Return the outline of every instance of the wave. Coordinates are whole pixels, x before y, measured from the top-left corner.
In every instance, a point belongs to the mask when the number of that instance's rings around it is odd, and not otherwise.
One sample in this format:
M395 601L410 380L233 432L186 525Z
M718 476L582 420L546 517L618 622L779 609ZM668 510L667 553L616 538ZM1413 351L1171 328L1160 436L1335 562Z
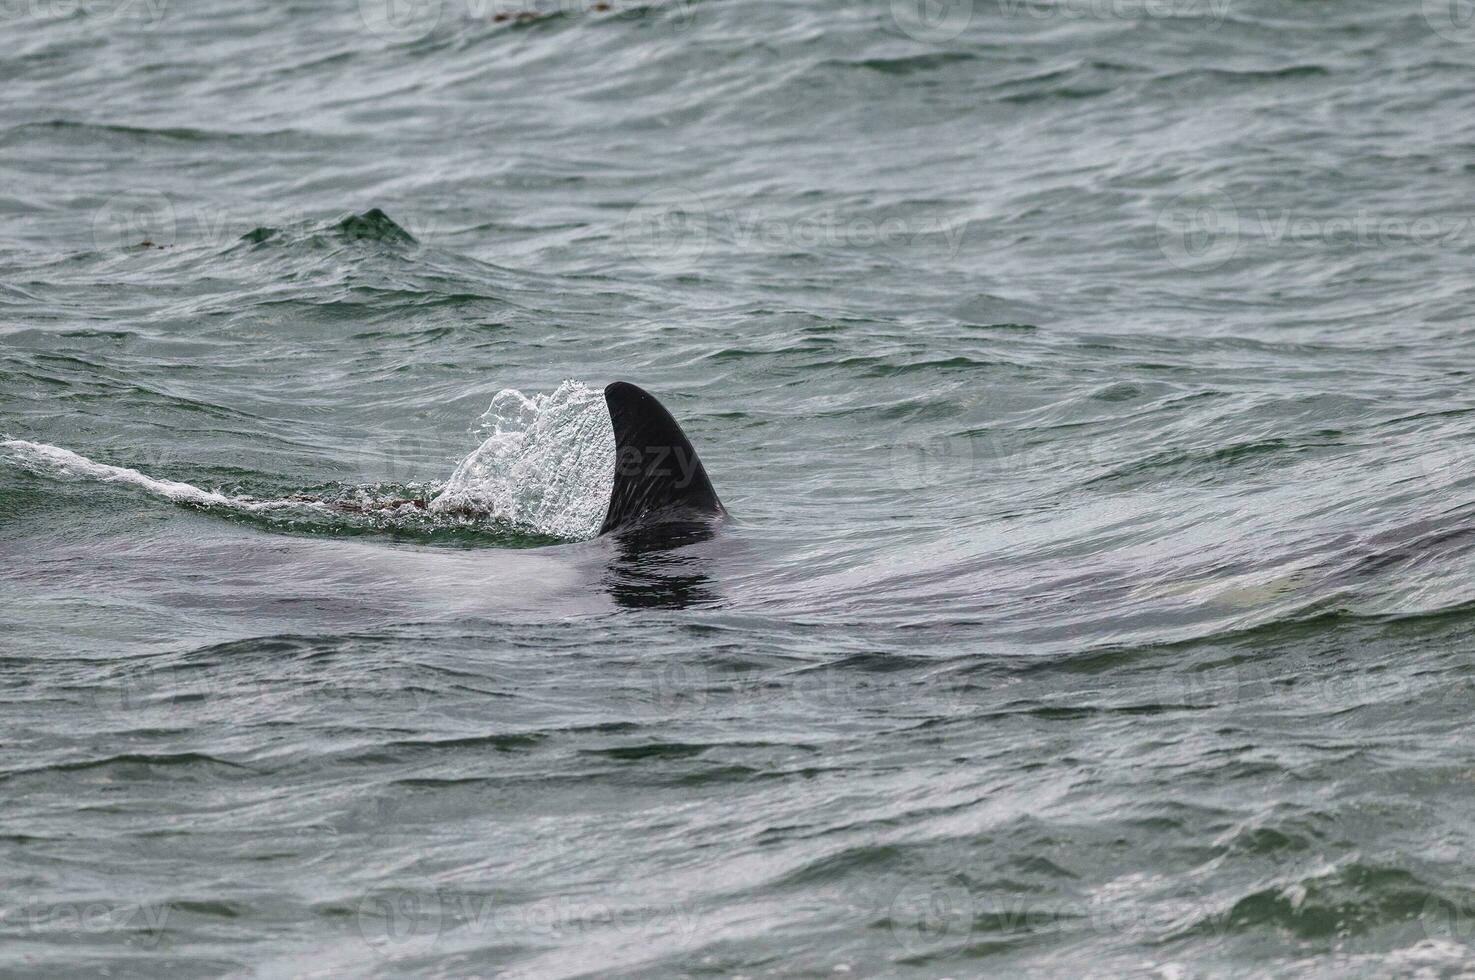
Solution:
M303 222L285 225L258 225L240 236L237 243L252 246L291 244L356 243L366 242L402 246L413 246L421 244L414 234L396 222L380 208L375 207L361 213L347 213L328 225Z

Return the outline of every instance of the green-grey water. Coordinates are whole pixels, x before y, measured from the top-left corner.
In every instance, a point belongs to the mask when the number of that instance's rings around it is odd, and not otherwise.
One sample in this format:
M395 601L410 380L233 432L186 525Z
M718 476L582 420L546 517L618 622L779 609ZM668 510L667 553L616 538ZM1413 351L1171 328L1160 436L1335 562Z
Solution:
M136 977L1458 977L1475 954L1475 661L1475 400L1471 396L1475 26L1467 0L779 3L754 0L506 4L451 0L310 4L17 0L0 8L0 735L0 975ZM598 537L613 453L599 389L617 378L650 388L681 419L735 520L710 540L650 552Z

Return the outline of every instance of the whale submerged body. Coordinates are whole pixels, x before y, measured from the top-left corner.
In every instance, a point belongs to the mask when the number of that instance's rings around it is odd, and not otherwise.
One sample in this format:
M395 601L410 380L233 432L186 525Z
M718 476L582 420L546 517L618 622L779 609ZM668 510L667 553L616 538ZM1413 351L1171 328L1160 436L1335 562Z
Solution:
M433 619L488 615L542 621L554 607L562 614L600 613L611 599L622 607L673 607L719 601L719 591L707 572L713 552L699 548L728 517L698 455L676 421L654 396L632 384L616 381L605 389L616 451L612 486L603 523L594 539L532 548L449 549L355 538L262 534L233 522L192 522L98 527L80 536L74 526L47 544L60 564L119 582L126 592L136 582L138 602L153 602L148 584L191 568L195 599L175 598L211 609L214 623L229 634L230 600L248 582L258 596L276 594L282 629L317 630L357 624L368 611L392 619ZM303 494L264 500L244 498L93 461L67 450L18 440L0 442L8 460L41 475L134 487L190 508L257 514L293 513L305 506L356 513L427 507L416 500L333 501ZM116 534L116 548L98 545ZM75 566L64 560L75 552Z

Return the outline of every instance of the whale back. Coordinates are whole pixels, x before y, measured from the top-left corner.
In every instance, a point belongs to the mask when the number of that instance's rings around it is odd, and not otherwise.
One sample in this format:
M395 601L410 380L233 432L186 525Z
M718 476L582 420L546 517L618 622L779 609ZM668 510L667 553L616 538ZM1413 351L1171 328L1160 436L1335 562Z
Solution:
M613 382L604 391L611 418L616 448L614 484L600 535L638 525L720 516L726 513L693 446L666 408L653 395L628 382Z

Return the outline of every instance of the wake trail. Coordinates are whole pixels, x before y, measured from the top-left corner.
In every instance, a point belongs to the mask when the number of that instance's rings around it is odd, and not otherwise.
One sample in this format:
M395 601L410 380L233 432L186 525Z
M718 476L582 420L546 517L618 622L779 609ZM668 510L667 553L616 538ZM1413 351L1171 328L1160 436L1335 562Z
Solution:
M0 447L9 450L14 460L33 472L43 475L68 477L131 485L174 502L208 506L236 507L246 509L273 509L302 505L297 500L259 501L249 497L228 495L181 482L152 477L133 469L96 462L67 449L40 443L12 439L0 442Z
M256 514L357 516L369 519L464 526L497 523L522 531L570 540L588 539L596 535L609 498L615 458L609 416L600 392L570 380L551 393L528 396L512 388L498 393L476 429L482 443L462 459L445 481L414 487L434 493L430 499L406 499L406 487L346 487L259 498L152 476L132 468L101 463L61 447L19 439L0 439L0 457L40 476L130 486L175 504Z

